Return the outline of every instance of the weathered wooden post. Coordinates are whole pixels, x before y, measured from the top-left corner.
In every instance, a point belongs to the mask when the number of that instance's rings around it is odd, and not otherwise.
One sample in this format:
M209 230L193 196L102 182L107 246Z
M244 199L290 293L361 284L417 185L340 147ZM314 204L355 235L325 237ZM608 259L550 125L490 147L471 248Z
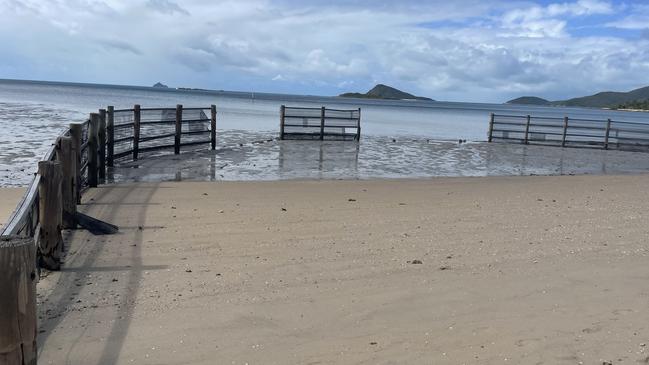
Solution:
M88 153L88 164L87 166L88 182L89 187L97 187L98 183L98 139L99 119L99 115L96 113L90 113L90 120L88 130L88 143L87 147Z
M136 104L133 109L134 113L133 134L133 160L138 160L139 148L140 135L141 119L141 114L140 105Z
M72 140L73 148L73 152L75 160L74 172L75 178L75 198L76 204L81 204L81 154L82 134L83 124L69 124L70 136Z
M285 115L285 105L281 105L280 110L280 140L283 140L284 138L284 133Z
M528 144L528 140L529 132L531 117L530 115L527 115L526 119L526 123L524 139L524 144Z
M604 149L608 149L609 141L610 129L611 125L611 121L610 117L607 121L606 125L605 134Z
M361 130L361 108L358 108L358 112L357 129L357 133L356 140L358 141L360 140Z
M323 106L321 107L320 126L320 140L322 140L324 139L324 135L325 117L325 107Z
M36 284L38 279L35 265L36 259L36 249L33 238L10 236L2 236L0 240L0 294L0 346L0 364L15 365L37 365L37 343Z
M76 223L74 216L77 211L77 195L76 191L77 187L76 165L77 161L76 153L74 150L75 146L71 137L59 137L56 146L56 158L61 166L62 177L61 181L62 197L62 210L63 208L62 224L63 228L72 229L76 227Z
M488 133L488 142L492 142L493 130L495 119L495 113L490 113L490 119Z
M59 270L63 243L61 232L62 222L62 191L61 186L62 170L59 162L47 161L40 161L38 164L38 174L40 175L39 190L39 215L40 229L37 242L39 254L39 261L41 266L49 270Z
M98 139L98 148L99 146L98 163L99 179L104 181L106 177L106 114L106 109L99 109L99 116Z
M175 155L180 153L181 136L182 130L182 115L183 107L180 103L176 107L175 131L174 150Z
M107 108L106 131L107 135L106 152L106 164L109 168L114 166L114 106L108 106Z
M568 124L568 119L570 119L566 116L565 118L564 116L563 130L562 143L562 147L565 147L567 134Z
M211 149L214 150L216 149L216 117L217 113L215 105L211 105L211 126L210 124L211 132L211 136L210 134L211 140Z

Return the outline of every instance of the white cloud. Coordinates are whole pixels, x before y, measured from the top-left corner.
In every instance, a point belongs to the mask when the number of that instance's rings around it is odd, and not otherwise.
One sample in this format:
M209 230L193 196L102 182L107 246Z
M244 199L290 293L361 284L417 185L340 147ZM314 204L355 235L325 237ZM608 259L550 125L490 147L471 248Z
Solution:
M260 88L254 82L274 88L262 91L285 91L315 94L335 94L345 91L365 91L378 81L437 99L489 101L501 101L521 93L557 98L589 93L603 89L627 89L638 86L636 75L649 73L648 40L629 40L611 37L572 37L568 30L572 21L581 17L609 14L617 10L608 2L593 0L565 1L543 6L509 1L488 2L473 0L422 3L414 0L396 2L360 0L344 5L332 1L260 0L214 2L203 0L170 1L69 0L49 1L23 0L0 0L0 12L5 16L0 26L0 41L5 49L0 64L0 77L33 78L148 85L159 80L171 85L243 90ZM621 21L629 28L635 20L631 16Z
M177 13L190 16L190 13L188 11L181 7L176 3L169 0L147 0L146 6L151 9L159 12L172 15Z
M530 7L514 9L505 13L502 17L501 26L508 31L501 34L509 36L538 37L563 37L567 36L565 30L567 22L566 17L584 16L598 14L609 14L613 12L613 8L609 2L594 0L581 0L571 3L554 3L544 7L536 5Z
M634 4L630 9L629 14L621 19L611 22L607 24L608 26L622 29L643 30L649 28L649 5Z
M569 15L580 16L598 14L609 14L613 12L613 7L608 1L590 0L580 0L573 3L557 3L548 5L547 10L548 15L552 16L565 15Z

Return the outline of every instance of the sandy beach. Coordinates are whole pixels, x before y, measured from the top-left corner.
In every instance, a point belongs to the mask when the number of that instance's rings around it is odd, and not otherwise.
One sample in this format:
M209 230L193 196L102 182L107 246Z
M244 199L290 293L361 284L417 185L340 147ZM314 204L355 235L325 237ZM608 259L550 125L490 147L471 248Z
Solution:
M23 188L4 187L0 189L0 229L2 228L16 207L21 198L25 191L25 189Z
M39 282L40 364L556 364L649 363L649 285L647 206L649 202L649 175L630 176L598 176L443 178L417 180L133 183L101 187L87 192L80 210L120 226L118 235L95 237L82 230L65 233L70 245L62 272L49 274Z

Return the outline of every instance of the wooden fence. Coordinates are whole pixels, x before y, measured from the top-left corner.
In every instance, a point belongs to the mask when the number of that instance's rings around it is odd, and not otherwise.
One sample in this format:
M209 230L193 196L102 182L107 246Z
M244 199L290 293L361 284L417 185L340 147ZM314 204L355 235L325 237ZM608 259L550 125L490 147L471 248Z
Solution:
M283 105L280 108L280 139L318 139L322 140L326 139L348 139L359 140L361 131L360 120L361 122L361 109L346 110L330 109L323 107L319 108L287 107Z
M116 160L131 156L135 161L141 153L173 148L177 155L182 147L209 143L214 150L216 145L216 109L214 105L207 108L184 108L180 104L175 108L145 109L135 105L133 109L115 110L112 106L91 114L85 122L72 124L56 138L55 142L38 164L38 170L21 200L0 233L0 320L0 362L12 364L36 364L36 296L37 266L52 270L60 269L63 248L62 229L74 229L77 225L77 205L81 203L82 194L89 188L96 187L105 179L107 167L113 166Z
M552 145L566 147L578 147L645 151L649 151L649 123L645 123L618 121L609 119L605 120L585 119L575 118L537 117L529 115L501 115L491 113L490 118L488 137L489 142L495 141L516 142L527 144L533 144Z

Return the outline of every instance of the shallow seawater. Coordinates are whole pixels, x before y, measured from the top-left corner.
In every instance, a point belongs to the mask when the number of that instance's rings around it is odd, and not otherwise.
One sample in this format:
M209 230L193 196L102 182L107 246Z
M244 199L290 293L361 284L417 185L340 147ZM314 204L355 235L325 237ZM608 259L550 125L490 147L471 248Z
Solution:
M184 152L179 155L164 153L146 156L137 161L123 161L109 172L109 179L113 181L174 181L189 180L226 181L249 180L404 178L426 177L594 174L624 174L649 172L649 155L645 153L566 148L483 142L465 143L406 137L394 138L366 136L360 142L348 141L315 141L277 140L272 133L253 133L245 131L231 131L221 135L216 151L204 149Z
M53 107L49 105L43 104L0 102L0 186L19 186L26 185L30 180L37 167L37 163L51 146L55 139L64 129L66 125L72 121L79 120L81 115L73 110Z
M219 148L216 152L204 151L181 155L183 162L178 163L178 157L168 156L140 162L139 173L117 168L115 175L124 179L152 179L154 175L166 179L177 174L182 178L239 180L311 178L341 178L459 176L594 173L634 173L647 171L647 154L532 146L487 144L478 142L486 139L489 113L559 117L566 115L590 119L612 119L649 123L649 114L578 108L556 108L499 104L439 102L383 101L366 99L213 91L186 91L140 87L0 80L0 186L24 186L31 180L39 161L63 129L71 123L85 121L89 113L110 105L120 108L131 108L135 103L147 107L167 107L182 103L185 107L216 105ZM280 105L350 109L362 108L363 135L360 142L277 141ZM465 139L476 143L456 144L458 139Z

